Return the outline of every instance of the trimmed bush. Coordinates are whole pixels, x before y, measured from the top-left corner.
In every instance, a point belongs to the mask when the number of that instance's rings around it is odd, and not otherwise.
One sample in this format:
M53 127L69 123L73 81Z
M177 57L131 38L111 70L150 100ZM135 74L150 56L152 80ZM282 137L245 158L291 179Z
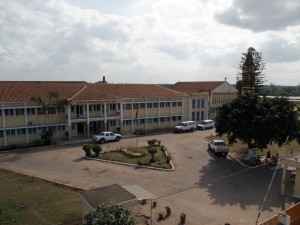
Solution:
M152 139L147 141L149 146L150 146L150 147L155 145L157 141L157 139Z
M88 143L89 144L84 144L82 148L85 152L86 157L91 157L91 150L93 146L92 144Z
M100 145L96 144L94 144L92 148L93 153L94 151L95 157L98 157L101 151L102 151L102 147Z

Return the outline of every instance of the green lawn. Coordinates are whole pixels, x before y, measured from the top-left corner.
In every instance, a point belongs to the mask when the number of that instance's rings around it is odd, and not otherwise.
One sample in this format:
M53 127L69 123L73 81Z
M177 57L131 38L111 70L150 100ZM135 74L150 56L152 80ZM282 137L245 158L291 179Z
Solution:
M77 225L82 224L82 210L81 202L77 193L77 191L34 178L17 174L0 169L0 224L3 225L8 225L12 224L17 225L55 224L58 225Z
M141 154L141 157L134 157L127 154L119 150L106 152L101 154L98 158L101 159L109 160L127 163L138 165L150 166L155 167L161 168L168 169L172 168L170 163L167 162L167 157L165 153L166 152L161 151L161 147L159 146L154 146L157 150L157 152L154 156L155 162L150 162L151 156L152 155L148 153L148 147L143 147L135 148L131 147L127 149L130 152L138 153Z

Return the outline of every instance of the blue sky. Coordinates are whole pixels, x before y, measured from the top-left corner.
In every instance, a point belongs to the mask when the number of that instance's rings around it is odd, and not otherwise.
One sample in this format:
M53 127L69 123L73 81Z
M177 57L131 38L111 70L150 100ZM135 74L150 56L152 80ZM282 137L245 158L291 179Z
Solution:
M117 0L113 1L105 0L49 0L45 1L35 0L0 0L0 80L84 80L92 83L101 80L104 75L109 83L174 83L178 81L209 81L224 80L225 76L230 83L235 83L239 65L242 55L249 47L253 47L261 53L266 65L265 73L267 80L266 84L285 85L299 85L300 78L300 2L296 0L266 0L262 2L258 0L190 0L186 1L178 0Z

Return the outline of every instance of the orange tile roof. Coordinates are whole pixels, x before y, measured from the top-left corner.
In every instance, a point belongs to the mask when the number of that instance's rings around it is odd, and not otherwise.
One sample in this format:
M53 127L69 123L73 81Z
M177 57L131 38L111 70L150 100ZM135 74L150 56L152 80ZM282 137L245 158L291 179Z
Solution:
M59 98L64 99L68 99L84 87L84 83L70 83L70 84L62 82L63 83L49 82L43 82L39 83L31 82L0 82L0 101L5 102L29 102L32 97L40 97L44 101L49 101L48 93L51 91L56 91L60 94Z
M205 82L178 82L171 86L170 85L170 89L183 93L192 93L205 92L209 92L213 90L225 82L226 81L209 81Z
M59 98L63 99L67 99L71 101L78 101L115 100L123 98L135 98L168 97L180 97L184 95L176 91L172 90L153 84L92 84L79 81L80 82L50 81L15 81L0 81L0 102L29 102L32 97L39 97L44 101L49 101L48 93L51 91L56 91L60 94Z
M123 98L150 98L169 97L181 97L186 95L183 95L183 94L173 90L171 90L155 84L109 84L105 83L107 84L93 84L93 86L102 91Z

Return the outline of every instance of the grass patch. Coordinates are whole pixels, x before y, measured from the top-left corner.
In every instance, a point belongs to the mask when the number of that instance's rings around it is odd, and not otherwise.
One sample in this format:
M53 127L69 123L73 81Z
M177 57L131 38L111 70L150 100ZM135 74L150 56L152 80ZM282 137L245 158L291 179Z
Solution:
M271 152L271 155L275 155L278 153L280 157L285 157L289 156L293 154L300 153L300 144L295 140L293 140L286 145L283 151L283 146L279 146L274 144L267 146L269 147L265 149L264 148L262 152L260 149L253 149L253 154L254 156L261 155L266 156L268 150L269 151ZM229 146L230 151L229 152L235 156L241 159L243 159L247 156L248 152L248 148L247 144L240 142L242 141L237 141L237 143L233 143L235 144ZM228 145L228 139L226 135L220 136L222 137L212 135L206 138L209 140L218 139L225 141Z
M138 154L132 155L125 152L121 149L118 149L114 151L105 152L100 154L98 158L101 159L127 163L143 166L149 166L167 169L171 169L172 167L170 163L167 159L165 152L161 150L161 146L154 146L157 150L157 152L154 156L155 162L150 162L151 158L151 154L148 153L148 148L150 147L141 147L137 148L133 147L126 148L126 152L136 153ZM141 156L136 156L139 154Z
M41 180L26 176L20 175L10 172L1 169L0 178L0 224L11 225L9 224L20 225L51 224L77 225L82 224L82 208L80 199L76 191Z

